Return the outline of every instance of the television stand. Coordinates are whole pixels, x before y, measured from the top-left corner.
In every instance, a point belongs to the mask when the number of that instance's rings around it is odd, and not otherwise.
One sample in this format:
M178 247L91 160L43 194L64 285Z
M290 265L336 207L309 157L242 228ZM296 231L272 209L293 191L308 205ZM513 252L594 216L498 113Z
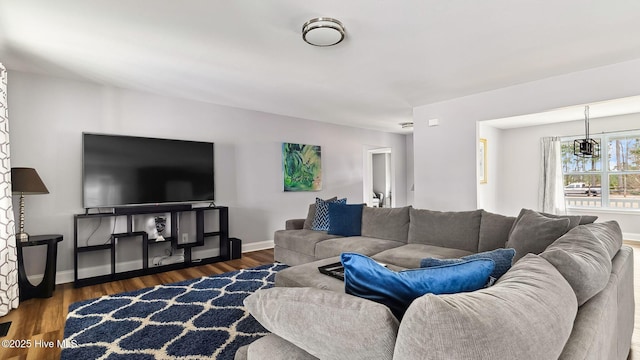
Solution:
M222 206L192 208L192 205L168 205L161 206L127 207L124 213L115 211L110 213L75 214L74 219L74 286L79 287L135 277L200 265L241 258L240 248L241 240L229 237L228 230L228 207ZM117 233L111 233L109 241L103 244L91 245L79 245L78 231L82 221L90 219L116 218L117 217L126 217L126 231ZM133 226L133 220L134 216L154 213L169 214L171 229L171 234L160 241L150 238L146 231L134 231ZM130 241L139 241L142 249L141 267L135 270L123 271L116 271L116 256L119 239ZM80 278L78 266L79 259L83 254L106 251L110 252L109 256L110 272L103 275ZM158 244L171 242L171 249L184 249L184 257L182 261L176 263L149 267L149 248ZM179 218L181 213L195 213L195 242L179 243ZM211 238L217 238L219 242L219 256L196 259L192 259L192 249L204 246L206 241ZM212 212L217 212L218 222L218 231L205 232L205 213Z
M192 204L175 204L171 205L161 204L156 205L147 205L135 206L115 207L113 212L117 215L138 214L158 213L177 212L183 212L192 210Z

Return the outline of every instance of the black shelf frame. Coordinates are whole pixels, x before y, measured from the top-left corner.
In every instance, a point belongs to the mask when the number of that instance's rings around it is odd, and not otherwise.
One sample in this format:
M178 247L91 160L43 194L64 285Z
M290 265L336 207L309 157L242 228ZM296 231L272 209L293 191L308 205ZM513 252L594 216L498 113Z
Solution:
M178 206L174 208L166 207L159 209L147 207L142 208L137 212L129 209L126 213L111 212L107 213L87 213L74 215L74 287L80 287L152 274L229 260L233 258L240 258L240 254L233 252L229 237L228 216L228 207L222 206L212 206L187 209L183 206ZM115 233L111 234L109 242L97 245L78 246L78 236L79 222L84 219L98 218L123 217L127 218L127 228L126 232ZM171 234L162 241L150 239L146 231L133 231L133 217L137 215L152 214L157 213L170 213ZM111 270L108 274L79 279L78 270L79 255L85 253L109 249ZM140 245L142 249L142 268L128 271L116 271L116 251L119 239L128 239L125 241L135 241L136 238L141 238ZM149 267L149 245L171 243L172 249L184 249L184 260L178 263ZM195 212L196 220L196 241L187 243L178 243L179 214L186 212ZM220 256L192 260L192 249L205 245L205 239L218 237L219 242ZM218 231L205 232L205 213L217 210L219 227ZM233 241L240 241L234 237Z

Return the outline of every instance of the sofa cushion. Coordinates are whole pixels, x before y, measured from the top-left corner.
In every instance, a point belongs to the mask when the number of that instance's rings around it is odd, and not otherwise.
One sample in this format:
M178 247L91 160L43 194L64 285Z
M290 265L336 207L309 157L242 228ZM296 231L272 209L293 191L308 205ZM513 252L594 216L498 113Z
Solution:
M310 287L344 293L344 283L343 281L319 272L318 267L340 262L340 256L319 260L291 267L278 271L275 275L275 286L280 287Z
M361 232L362 214L363 204L352 204L328 203L329 217L329 228L328 233L333 235L348 236L360 236Z
M245 299L244 304L251 314L268 330L302 349L308 353L321 359L392 359L399 322L387 307L381 304L342 293L311 288L277 288L259 290Z
M316 197L316 210L314 219L312 225L312 230L316 230L325 231L329 230L330 222L329 218L328 205L330 203L335 203L346 204L347 199L345 198L333 200L324 200Z
M505 247L506 242L508 241L509 233L516 219L515 217L506 216L489 212L482 209L482 214L480 226L478 248L477 252L483 252Z
M338 235L330 235L323 231L307 230L303 229L301 230L277 230L274 234L274 244L277 246L310 256L315 256L315 250L316 244L322 241L339 237Z
M394 354L394 359L412 359L419 358L460 360L465 359L510 359L527 360L558 359L572 331L574 318L577 312L577 302L572 289L555 267L539 256L531 254L520 260L493 286L473 292L439 296L428 294L415 300L408 309L400 326Z
M269 334L251 343L246 349L246 357L242 357L242 353L240 354L236 353L234 360L253 360L276 359L316 360L317 358L291 343L274 334Z
M443 258L456 258L472 254L472 253L468 251L437 246L420 244L404 244L401 246L380 252L372 256L373 259L379 262L387 264L393 264L405 268L411 269L420 267L420 261L424 258L428 257Z
M407 242L407 236L409 229L409 207L393 208L382 208L364 207L362 217L362 236L396 241Z
M411 269L398 272L389 270L372 259L364 255L353 253L342 253L341 258L344 269L345 292L383 304L389 307L399 320L413 300L427 293L442 294L448 294L467 291L474 291L486 285L495 265L492 259L477 259L438 267Z
M315 245L315 255L316 259L322 259L337 256L344 252L357 252L366 255L372 255L383 251L389 249L405 245L404 242L395 241L369 237L361 236L351 236L353 237L328 239L320 242Z
M528 253L538 254L544 251L546 247L568 231L570 220L565 218L561 218L555 219L544 216L535 211L527 209L522 209L511 229L507 246L516 250L516 254L514 258L514 263Z
M571 230L557 240L539 255L556 267L573 288L580 306L602 290L608 284L612 264L605 244L590 231L587 224Z
M515 250L510 248L505 249L500 249L468 255L461 258L457 258L441 259L428 257L421 260L420 267L428 267L439 266L458 263L469 260L480 259L492 259L495 263L495 267L491 275L493 278L498 279L511 268L513 258L515 254Z
M477 252L478 246L480 225L482 214L482 210L451 212L444 212L410 208L410 222L408 240L410 244L416 243L439 246L464 250L472 252Z

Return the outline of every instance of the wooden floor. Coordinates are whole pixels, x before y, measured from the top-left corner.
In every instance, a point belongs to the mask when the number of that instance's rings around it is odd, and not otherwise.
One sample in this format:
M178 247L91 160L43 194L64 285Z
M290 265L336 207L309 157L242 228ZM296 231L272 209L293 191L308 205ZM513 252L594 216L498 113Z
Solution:
M53 297L46 299L32 299L22 302L19 307L0 319L0 322L12 321L11 327L7 336L0 338L0 340L30 340L33 345L36 340L53 341L62 340L68 306L75 302L127 291L131 291L160 284L169 283L263 265L273 262L273 250L264 250L242 254L242 259L179 270L75 289L72 284L63 284L56 287ZM640 360L640 243L630 243L634 250L634 272L635 282L634 291L636 304L635 323L635 328L632 340L632 351L628 359ZM0 359L58 359L60 355L60 349L55 347L51 350L33 347L24 349L9 349L5 347L0 347Z
M61 349L56 347L49 349L38 348L34 346L36 340L55 343L63 338L64 326L68 307L72 303L97 297L150 287L160 284L171 283L216 274L273 263L273 249L244 253L241 259L178 270L91 286L75 289L72 283L57 285L52 297L45 299L31 299L20 303L19 307L0 319L0 323L11 321L12 323L8 334L0 340L30 340L32 348L18 349L11 349L4 346L0 347L0 359L27 359L31 360L52 359L59 359Z

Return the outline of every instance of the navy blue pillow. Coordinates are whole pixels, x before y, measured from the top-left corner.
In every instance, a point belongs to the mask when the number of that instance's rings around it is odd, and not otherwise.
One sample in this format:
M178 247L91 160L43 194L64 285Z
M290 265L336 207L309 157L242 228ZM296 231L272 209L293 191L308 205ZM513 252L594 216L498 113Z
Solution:
M510 248L502 249L495 249L497 250L488 251L470 255L455 259L446 259L426 258L421 260L420 265L421 268L438 266L462 262L467 260L480 259L492 259L495 263L495 268L491 274L496 280L509 270L512 265L512 261L515 254L515 249Z
M428 293L439 294L448 294L460 292L474 291L484 287L495 265L493 260L487 259L471 260L445 266L413 269L396 272L386 268L367 256L355 253L341 253L341 260L344 267L345 289L346 293L371 300L388 306L397 318L400 320L413 300Z
M361 234L362 214L363 204L350 204L328 203L329 223L329 227L328 234L346 236L360 236Z

